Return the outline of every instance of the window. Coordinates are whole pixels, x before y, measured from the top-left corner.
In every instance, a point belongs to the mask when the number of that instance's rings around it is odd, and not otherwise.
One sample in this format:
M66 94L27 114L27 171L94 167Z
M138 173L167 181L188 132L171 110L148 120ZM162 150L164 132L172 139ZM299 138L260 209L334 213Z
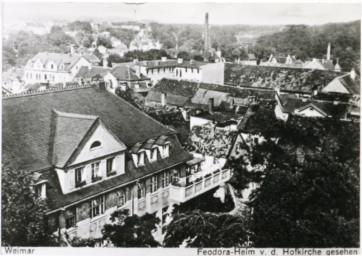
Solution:
M100 166L100 162L96 162L96 163L91 164L92 174L92 181L96 181L100 180L102 176L101 173L99 166Z
M168 157L169 155L169 145L163 145L163 157Z
M145 188L143 184L139 183L138 186L138 199L145 197Z
M92 218L104 213L105 209L104 198L104 196L102 196L95 199L91 200L90 205L90 218Z
M141 152L137 154L137 166L141 166L144 165L144 152Z
M164 172L160 175L162 175L161 178L161 184L163 188L167 187L169 185L170 175L168 171Z
M180 77L182 77L182 70L180 70Z
M36 194L38 198L44 198L42 199L46 198L46 183L41 183L43 184L36 185L35 190Z
M115 174L115 171L113 171L113 166L114 158L110 158L106 160L106 164L107 176L110 176Z
M126 202L126 195L124 191L122 190L118 192L117 193L117 206L119 207L123 206Z
M151 179L151 193L156 192L158 188L157 180L157 176L152 176Z
M55 68L54 67L53 63L52 65L51 63L51 69Z
M47 74L44 74L44 78L46 81L47 77Z
M157 159L157 148L153 148L152 150L151 148L151 161L156 161Z
M259 141L258 137L254 137L254 143L257 144L259 143Z
M65 221L66 229L68 229L72 227L75 227L76 225L76 208L74 207L71 208L66 210L65 215Z
M98 141L96 141L91 144L90 149L93 149L101 146L101 143Z
M80 186L85 182L84 179L84 167L79 167L81 168L76 168L75 171L75 183L76 187Z

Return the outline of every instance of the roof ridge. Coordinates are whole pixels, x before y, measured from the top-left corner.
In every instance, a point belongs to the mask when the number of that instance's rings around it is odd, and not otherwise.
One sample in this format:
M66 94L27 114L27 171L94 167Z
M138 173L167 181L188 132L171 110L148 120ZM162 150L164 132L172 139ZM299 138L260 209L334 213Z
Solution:
M82 119L90 119L94 120L98 118L98 116L92 115L83 114L75 113L65 112L59 111L55 109L52 109L58 116L63 117L75 118Z
M73 86L59 87L51 88L44 90L27 91L19 93L15 93L7 95L3 95L2 98L5 99L22 97L38 95L47 94L51 93L67 91L77 89L91 88L91 86L89 85L71 85Z
M170 132L166 134L162 134L158 136L164 135L175 134L176 132L175 130L168 127L160 122L154 118L153 118L141 110L137 108L127 101L117 95L114 94L107 91L108 93L114 97L118 98L118 99L123 101L128 105L140 112L141 114L142 115L161 125L161 126L166 128L166 129L170 131Z

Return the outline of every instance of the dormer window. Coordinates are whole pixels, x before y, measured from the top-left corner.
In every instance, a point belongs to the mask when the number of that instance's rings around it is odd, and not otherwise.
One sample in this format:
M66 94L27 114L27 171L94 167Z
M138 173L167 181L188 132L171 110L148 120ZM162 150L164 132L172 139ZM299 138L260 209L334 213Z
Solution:
M141 166L144 165L144 152L141 152L137 154L137 166Z
M169 155L169 144L165 144L167 145L163 145L163 158L170 156Z
M39 184L35 186L35 188L36 194L38 198L45 199L46 197L46 184L45 182L40 184Z
M92 143L90 147L91 150L95 149L100 147L101 145L100 141L96 141Z
M150 158L151 163L152 162L157 160L157 148L152 148L151 151Z

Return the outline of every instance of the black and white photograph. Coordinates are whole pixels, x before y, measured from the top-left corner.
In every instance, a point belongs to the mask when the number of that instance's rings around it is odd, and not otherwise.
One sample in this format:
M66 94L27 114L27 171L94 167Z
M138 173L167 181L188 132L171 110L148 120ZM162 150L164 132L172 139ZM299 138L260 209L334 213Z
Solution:
M146 255L264 255L269 256L300 255L360 255L360 127L361 1L317 1L265 2L226 1L204 2L104 1L6 1L2 2L2 17L1 190L1 254L8 255Z

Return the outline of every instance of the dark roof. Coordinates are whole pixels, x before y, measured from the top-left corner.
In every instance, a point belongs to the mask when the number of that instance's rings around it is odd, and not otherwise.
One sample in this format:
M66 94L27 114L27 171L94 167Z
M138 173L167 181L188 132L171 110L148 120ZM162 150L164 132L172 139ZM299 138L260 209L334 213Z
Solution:
M177 95L170 93L166 93L166 101L168 105L172 105L181 107L184 106L189 99L189 97L185 97L178 95ZM156 103L161 103L162 92L155 91L151 91L147 94L146 99L147 101L158 102Z
M116 77L117 80L124 81L133 81L146 80L150 80L147 77L142 75L138 76L135 71L128 66L117 66L111 69L113 70L110 71L112 75Z
M343 86L347 89L350 94L360 94L360 83L359 79L353 80L349 74L347 74L345 75L338 78L338 79Z
M284 113L288 113L293 114L295 110L302 110L306 108L311 106L321 112L325 115L330 116L337 118L345 118L348 111L348 105L343 103L341 103L335 104L335 103L331 101L327 101L308 99L303 99L291 97L281 97L281 101L283 110Z
M55 109L60 112L99 116L100 120L109 128L114 135L128 147L138 142L159 136L173 133L175 132L167 128L144 113L134 107L119 97L104 91L87 86L69 89L50 91L25 95L5 97L3 98L2 133L2 148L18 160L20 166L29 168L33 170L39 170L51 167L52 163L49 152L50 152L52 138L52 110Z
M49 143L53 143L52 155L53 159L53 164L58 167L63 167L69 159L72 154L76 149L80 143L97 119L97 117L93 116L72 114L59 112L55 110L53 114L52 127L54 135L54 141Z
M202 66L211 63L197 61L191 60L193 61L183 61L182 63L178 63L178 60L170 59L169 59L165 61L160 60L156 60L140 61L138 64L142 66L144 66L148 68L154 68L173 67L184 67L195 68L199 68Z
M84 54L86 55L81 55L91 63L93 64L100 63L100 61L98 57L92 54Z
M67 194L63 194L55 171L51 170L45 172L42 178L49 180L49 189L47 189L48 201L49 205L52 210L77 202L88 197L96 196L101 193L126 183L131 182L150 174L178 165L182 164L194 158L189 153L184 152L175 135L172 135L167 137L171 142L170 152L169 157L164 158L160 158L155 162L148 162L148 158L145 158L145 165L140 167L135 167L132 159L130 156L126 156L126 169L125 174L120 175L113 178L102 181Z
M170 79L162 79L154 86L153 90L155 91L174 94L174 95L178 95L186 97L192 97L196 92L198 88L198 83L185 81L181 81Z
M277 88L295 91L301 91L312 92L320 87L324 87L335 78L343 73L325 70L316 70L297 68L293 68L269 66L250 66L237 64L225 63L225 83L229 83L237 85L257 87Z
M106 74L110 69L109 68L99 67L94 67L94 66L90 68L83 66L79 68L79 70L75 76L76 77L80 77L84 79L89 79L97 75L101 75L102 76Z

